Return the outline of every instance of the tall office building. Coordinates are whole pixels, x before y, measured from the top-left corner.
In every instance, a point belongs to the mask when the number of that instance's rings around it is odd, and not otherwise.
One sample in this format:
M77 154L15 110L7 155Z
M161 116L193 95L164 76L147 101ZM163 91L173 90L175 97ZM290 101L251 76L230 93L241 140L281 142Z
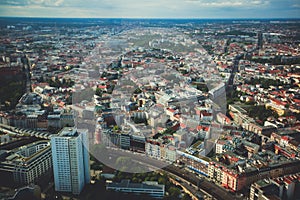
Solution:
M257 45L260 50L263 48L263 36L262 32L258 32L257 35L258 38Z
M66 127L59 132L57 136L51 137L51 143L53 163L54 180L55 184L55 190L58 191L71 192L74 194L79 194L82 190L85 184L89 183L90 179L88 143L88 134L87 130L77 130L76 128L72 128Z

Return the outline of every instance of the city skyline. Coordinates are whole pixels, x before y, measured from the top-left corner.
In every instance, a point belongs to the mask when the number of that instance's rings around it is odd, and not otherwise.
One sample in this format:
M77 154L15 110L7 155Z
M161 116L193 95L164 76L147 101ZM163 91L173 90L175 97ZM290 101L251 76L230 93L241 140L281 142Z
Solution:
M40 1L24 0L19 1L11 0L1 1L0 16L5 17L35 17L82 18L253 18L300 18L300 3L295 0L282 1L276 0L271 0L265 1L257 0L253 1L245 0L240 1L238 0L223 1L217 0L210 1L204 0L177 0L173 1L167 0L161 1L153 0L155 1L144 0L140 1L130 0L125 2L118 0L109 1L107 0L89 0L88 2L80 0L73 1L67 0L38 0Z
M300 19L141 19L101 18L32 18L28 17L0 17L1 42L0 53L0 172L0 199L80 199L84 200L97 199L128 199L133 200L148 199L154 196L166 200L218 199L222 200L300 199Z

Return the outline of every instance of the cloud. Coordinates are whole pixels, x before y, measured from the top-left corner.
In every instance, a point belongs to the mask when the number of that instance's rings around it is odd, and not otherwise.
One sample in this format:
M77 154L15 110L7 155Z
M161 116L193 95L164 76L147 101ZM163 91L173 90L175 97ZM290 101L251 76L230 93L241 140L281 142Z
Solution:
M28 5L38 5L48 7L57 7L62 5L64 1L65 0L29 0Z
M221 0L0 0L0 16L32 16L41 17L45 16L50 17L116 17L139 18L253 18L292 17L300 18L299 5L298 0L225 0L227 1Z
M26 0L1 0L0 3L0 5L4 5L17 6L23 6L28 5L28 1Z
M63 4L64 0L57 0L54 4L55 6L59 6Z
M199 6L210 7L244 7L262 6L269 5L270 2L269 1L257 0L229 0L225 1L221 0L185 0L185 2L190 3L192 3Z
M292 7L295 8L300 8L300 4L293 4Z
M62 5L64 1L65 0L1 0L0 4L3 5L20 6L35 6L52 7L57 7Z

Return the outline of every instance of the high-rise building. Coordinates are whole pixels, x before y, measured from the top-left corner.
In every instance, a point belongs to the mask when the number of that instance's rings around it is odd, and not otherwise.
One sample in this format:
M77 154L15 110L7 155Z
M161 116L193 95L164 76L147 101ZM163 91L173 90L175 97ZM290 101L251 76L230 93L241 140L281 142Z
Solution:
M262 32L258 32L257 35L258 39L257 44L258 48L261 49L263 48L263 36Z
M51 143L53 163L54 180L55 184L55 190L58 191L71 192L74 194L79 194L82 190L85 184L90 183L89 157L88 130L77 130L76 128L72 128L66 127L59 132L57 136L51 137Z

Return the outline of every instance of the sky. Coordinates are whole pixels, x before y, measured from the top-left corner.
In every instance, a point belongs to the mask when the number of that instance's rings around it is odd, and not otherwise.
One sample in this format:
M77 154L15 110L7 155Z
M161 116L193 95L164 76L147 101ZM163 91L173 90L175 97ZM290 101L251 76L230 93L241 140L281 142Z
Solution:
M300 18L300 0L214 0L0 0L0 16L21 17L65 17L88 18Z

